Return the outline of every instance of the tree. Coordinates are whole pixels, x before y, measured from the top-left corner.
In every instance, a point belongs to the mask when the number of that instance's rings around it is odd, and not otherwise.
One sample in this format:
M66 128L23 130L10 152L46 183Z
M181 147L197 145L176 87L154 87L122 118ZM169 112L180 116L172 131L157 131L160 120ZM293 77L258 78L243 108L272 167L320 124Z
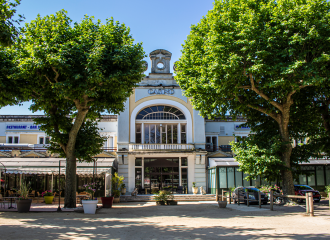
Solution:
M13 3L6 0L0 0L0 64L0 108L7 105L13 105L19 103L19 100L23 100L24 91L23 91L17 86L21 84L19 81L15 80L10 77L15 71L15 66L13 62L14 57L10 51L7 51L6 47L11 45L19 33L18 29L13 25L22 21L24 19L20 14L18 20L12 20L13 15L17 12L15 8L20 2L20 0L17 0Z
M259 116L268 116L275 121L282 144L281 157L284 167L281 171L284 194L294 194L291 160L292 148L290 136L290 117L294 103L294 96L303 89L328 83L329 69L329 37L330 32L329 23L329 2L321 0L290 1L250 0L234 0L220 1L216 0L213 8L197 25L192 27L191 32L183 46L182 55L177 64L177 74L176 79L185 92L186 96L190 97L193 105L202 115L212 118L218 116L224 117L227 112L234 116L241 114L248 118L252 109L260 112Z
M142 79L144 53L141 43L134 44L128 28L124 25L109 18L104 25L99 21L95 22L93 18L87 16L79 23L71 24L71 20L63 9L54 15L37 18L22 29L23 36L15 48L19 48L17 55L18 67L21 73L15 77L25 79L31 88L30 96L33 101L32 110L44 110L45 118L36 121L42 124L42 129L52 137L52 150L60 153L66 157L66 172L65 207L75 207L76 199L76 160L92 160L92 156L99 151L103 141L97 133L96 126L93 122L101 117L101 113L105 111L116 113L123 111L125 102L132 92L133 87Z
M16 12L16 7L20 4L21 0L16 0L13 2L11 2L7 0L0 0L0 43L2 46L6 46L6 47L11 45L19 35L19 31L15 24L18 24L23 21L24 17L22 15L18 15L19 18L16 20L12 19L12 18Z

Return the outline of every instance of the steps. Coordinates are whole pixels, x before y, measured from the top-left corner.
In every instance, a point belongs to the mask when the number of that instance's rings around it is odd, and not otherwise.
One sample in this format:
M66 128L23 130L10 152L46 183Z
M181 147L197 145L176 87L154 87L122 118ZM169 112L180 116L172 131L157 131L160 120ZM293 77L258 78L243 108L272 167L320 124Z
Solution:
M173 194L174 198L174 200L179 201L215 201L215 194L198 195L190 194ZM149 195L140 195L134 196L124 195L120 196L120 201L123 202L146 202L155 201L153 195L147 194Z

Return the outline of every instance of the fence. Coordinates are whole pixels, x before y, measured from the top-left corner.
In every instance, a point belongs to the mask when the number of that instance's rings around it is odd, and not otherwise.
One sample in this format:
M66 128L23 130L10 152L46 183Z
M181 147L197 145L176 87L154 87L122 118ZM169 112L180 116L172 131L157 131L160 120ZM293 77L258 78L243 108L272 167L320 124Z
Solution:
M275 196L272 189L270 192L270 200L269 198L270 204L270 210L273 211L274 199L274 197L278 197L296 199L305 199L306 205L306 213L310 215L310 216L314 216L314 212L313 193L311 192L307 193L305 196L291 195L282 195L276 194ZM232 199L236 201L237 199L237 204L240 205L241 201L241 195L239 190L238 192L238 196L234 198L231 191L226 191L222 190L222 194L221 197L222 201L229 199L229 203L230 205ZM243 195L243 200L245 203L245 200L247 205L249 208L250 202L258 202L259 204L259 208L261 208L261 193L259 190L258 195L258 200L250 199L249 198L249 193L254 193L246 191L246 199ZM329 210L330 208L330 192L329 194ZM225 196L225 193L229 193L229 196ZM216 199L217 202L219 198L217 194Z

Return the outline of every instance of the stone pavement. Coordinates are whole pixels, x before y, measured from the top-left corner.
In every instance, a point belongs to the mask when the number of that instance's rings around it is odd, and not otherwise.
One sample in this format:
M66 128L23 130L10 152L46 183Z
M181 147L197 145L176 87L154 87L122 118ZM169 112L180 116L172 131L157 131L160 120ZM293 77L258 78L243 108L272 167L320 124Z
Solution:
M258 206L228 205L228 208L220 209L215 202L181 202L176 206L156 206L154 202L134 202L117 204L111 209L100 209L94 216L75 212L38 212L23 213L11 212L0 212L0 239L119 239L222 239L313 239L330 239L330 220L329 211L326 207L329 202L321 202L317 217L309 217L304 214L305 210L299 206L276 206L272 212L267 204L260 210Z

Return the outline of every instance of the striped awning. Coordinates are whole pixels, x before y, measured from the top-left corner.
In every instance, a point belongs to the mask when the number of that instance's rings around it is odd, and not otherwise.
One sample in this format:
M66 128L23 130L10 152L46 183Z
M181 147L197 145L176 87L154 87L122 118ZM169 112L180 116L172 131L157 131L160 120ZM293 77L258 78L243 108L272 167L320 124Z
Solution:
M13 174L43 174L58 175L61 171L61 175L66 173L66 163L64 158L10 158L8 159L1 159L1 163L6 167L6 173ZM98 175L107 172L113 168L114 164L115 158L106 158L102 159L98 158L96 162L96 166L94 169L94 163L92 162L89 163L85 162L81 163L77 162L77 175L93 175L93 173ZM1 169L1 171L4 172L4 168ZM61 159L61 167L59 164Z

